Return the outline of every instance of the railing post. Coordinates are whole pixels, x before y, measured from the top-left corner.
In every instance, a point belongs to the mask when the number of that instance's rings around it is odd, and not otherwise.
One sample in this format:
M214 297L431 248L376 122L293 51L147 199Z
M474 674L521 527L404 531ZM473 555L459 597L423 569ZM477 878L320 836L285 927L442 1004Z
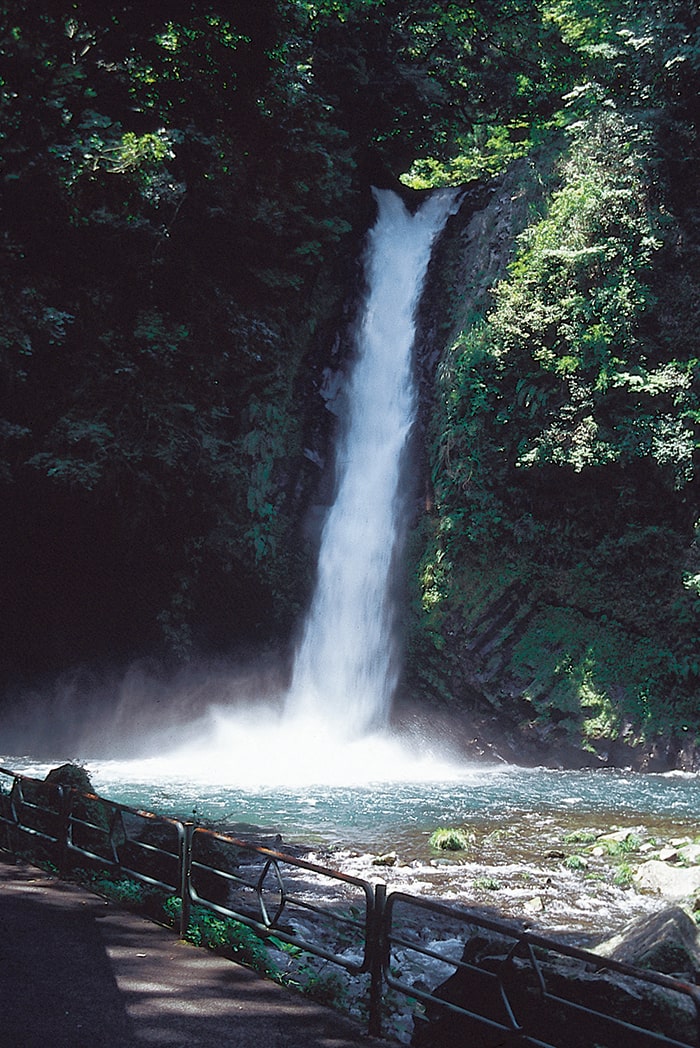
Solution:
M386 899L386 885L380 882L375 885L374 896L374 903L369 930L369 965L370 979L368 1031L370 1036L381 1037L382 1029L383 969L384 965L386 941L384 922Z
M59 876L64 877L68 874L68 866L69 844L71 830L70 821L72 810L74 790L68 786L59 785L59 820L58 843L58 866Z
M8 838L8 842L12 851L16 856L20 849L20 842L19 817L17 809L17 797L22 798L22 785L20 777L15 775L13 779L13 785L9 797L9 807L12 824Z
M179 862L180 882L179 891L181 903L179 934L181 939L185 939L189 928L191 911L191 871L192 841L194 829L194 822L183 822L183 833L181 838Z

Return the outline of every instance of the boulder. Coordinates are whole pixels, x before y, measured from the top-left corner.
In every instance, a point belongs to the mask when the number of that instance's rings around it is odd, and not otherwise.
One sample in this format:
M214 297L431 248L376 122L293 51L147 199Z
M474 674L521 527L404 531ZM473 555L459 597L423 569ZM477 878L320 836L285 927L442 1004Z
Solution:
M390 867L394 866L398 861L397 853L392 851L384 854L378 855L372 860L372 865Z
M695 844L691 843L679 848L679 857L685 864L689 865L700 864L700 844Z
M605 842L611 842L621 844L628 842L631 838L642 837L646 834L646 830L644 826L636 826L634 827L627 827L617 830L604 833L599 836L599 840Z
M671 899L681 899L690 897L700 890L700 866L683 867L671 865L658 859L652 859L642 864L634 875L633 880L635 885L639 890L657 893Z
M603 959L577 959L535 947L531 953L523 942L514 950L496 936L480 935L467 942L462 958L464 965L432 992L436 1000L426 1002L424 1016L416 1016L412 1048L454 1048L457 1044L475 1048L515 1048L525 1043L542 1043L577 1048L634 1048L653 1043L655 1034L674 1038L674 1043L697 1045L697 1024L695 1008L687 993L659 986L647 980L615 971ZM443 1000L471 1014L459 1014L444 1005ZM648 1039L643 1031L651 1031L652 1037ZM676 955L668 963L677 964Z
M541 896L536 896L525 901L524 908L525 912L529 914L538 914L543 912L545 908L544 902Z
M620 933L606 940L595 948L595 952L605 957L636 967L695 980L696 973L700 973L700 930L690 916L680 906L672 906L650 916L644 916L635 920Z
M65 786L73 788L82 793L94 793L94 789L88 772L83 766L77 764L67 763L50 770L45 777L45 781L57 785Z

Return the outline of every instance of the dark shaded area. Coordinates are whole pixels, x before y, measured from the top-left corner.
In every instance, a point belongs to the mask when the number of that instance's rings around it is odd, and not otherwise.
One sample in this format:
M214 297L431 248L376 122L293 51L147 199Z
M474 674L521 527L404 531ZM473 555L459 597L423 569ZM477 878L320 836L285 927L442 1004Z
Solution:
M86 892L25 865L15 863L0 856L0 989L2 993L4 1043L28 1048L125 1048L141 1044L216 1045L255 1048L263 1043L274 1048L294 1048L302 1044L317 1048L331 1043L341 1048L372 1042L355 1023L212 952L177 941L172 932L118 909Z
M2 266L0 365L0 566L8 595L3 603L0 681L19 684L84 663L119 663L145 654L181 661L287 640L306 596L314 551L302 525L333 430L319 392L326 365L343 365L335 333L347 319L359 243L371 215L369 181L397 185L397 175L420 150L449 155L458 126L525 115L533 101L519 95L518 74L539 66L542 94L557 94L573 56L551 33L548 52L540 49L540 15L521 0L479 0L468 13L429 1L408 12L398 5L243 2L232 6L180 3L59 4L46 14L29 3L4 4L0 48L3 63Z
M40 880L24 876L20 892L6 884L0 898L0 991L2 998L2 1036L6 1044L37 1048L51 1044L59 1048L105 1048L114 1044L127 1045L137 1043L133 1024L127 1013L105 946L99 922L105 916L106 904L94 900L77 898L72 890L57 883L50 894Z

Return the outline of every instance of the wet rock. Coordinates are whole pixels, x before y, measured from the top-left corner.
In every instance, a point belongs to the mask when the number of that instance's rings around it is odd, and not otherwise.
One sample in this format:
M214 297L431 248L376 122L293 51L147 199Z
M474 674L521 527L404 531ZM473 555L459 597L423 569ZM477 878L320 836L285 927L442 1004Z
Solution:
M644 916L635 920L620 933L605 941L595 948L595 952L617 961L637 967L694 979L696 973L700 971L700 931L690 916L680 906L672 906L650 916Z
M688 867L673 866L657 858L643 863L634 875L633 880L635 885L639 890L657 893L669 898L680 899L690 897L700 890L700 867L696 866Z
M85 798L81 795L94 795L94 788L87 770L79 764L67 763L50 770L47 774L44 781L53 785L67 787L77 792L72 795L71 810L74 817L94 827L97 832L96 836L83 826L78 829L73 825L73 843L81 844L89 850L96 850L100 854L100 843L104 843L104 837L110 827L110 805L102 800Z
M50 770L45 777L45 781L54 784L74 788L83 793L94 793L94 789L89 774L85 768L80 765L67 763Z
M700 864L700 844L689 844L680 848L678 853L681 860L688 865Z
M526 1042L565 1045L569 1048L591 1048L591 1044L607 1048L632 1048L642 1042L640 1031L652 1031L689 1045L696 1043L696 1018L694 1005L685 992L659 986L605 966L605 960L576 959L536 949L530 953L524 943L514 950L497 937L478 936L466 943L460 968L432 992L437 999L426 1003L424 1017L416 1017L411 1045L415 1048L454 1048L459 1044L474 1048L513 1048ZM443 1001L461 1008L466 1014L459 1014L444 1006Z
M544 912L544 902L540 895L528 900L524 904L524 910L529 914L536 914Z
M634 827L629 827L614 831L610 831L600 835L599 840L603 842L611 842L623 845L643 836L647 833L644 826L636 826Z
M394 866L398 860L397 852L390 852L388 853L376 856L372 861L372 865L388 867Z

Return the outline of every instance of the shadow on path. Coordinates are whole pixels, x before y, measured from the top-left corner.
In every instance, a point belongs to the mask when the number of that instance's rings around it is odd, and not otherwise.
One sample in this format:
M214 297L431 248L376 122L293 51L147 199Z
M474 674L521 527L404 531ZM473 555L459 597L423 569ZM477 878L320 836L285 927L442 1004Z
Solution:
M348 1048L355 1045L379 1045L355 1023L222 957L177 940L171 932L29 866L0 857L0 1044L19 1048L127 1048L148 1045L170 1048L226 1048Z

